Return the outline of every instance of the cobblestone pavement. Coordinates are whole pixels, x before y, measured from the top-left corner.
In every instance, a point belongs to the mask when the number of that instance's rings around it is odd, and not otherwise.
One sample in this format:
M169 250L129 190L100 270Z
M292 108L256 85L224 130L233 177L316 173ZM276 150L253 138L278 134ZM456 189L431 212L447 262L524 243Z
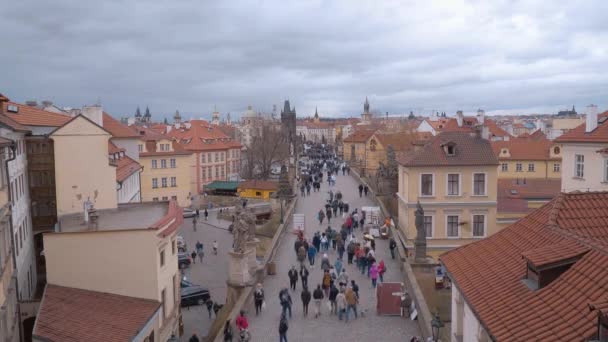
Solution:
M189 281L209 289L213 301L224 303L227 289L228 250L232 247L232 236L227 230L230 222L216 219L217 210L210 210L208 221L205 221L202 211L197 219L197 232L193 231L192 218L185 218L178 234L183 236L187 244L190 254L195 247L196 242L200 240L204 246L204 256L202 264L197 256L196 263L185 270L184 274ZM182 313L184 325L184 334L180 340L187 341L195 331L200 338L206 335L215 316L209 320L207 308L203 306L192 306L188 308L182 308ZM214 240L218 240L218 255L213 254L212 244Z
M357 309L366 311L364 318L352 319L347 323L330 314L325 299L322 305L322 316L314 319L314 303L309 304L309 317L303 317L300 295L302 287L299 280L295 291L290 292L294 303L292 307L293 317L289 322L288 338L290 342L317 341L408 341L413 335L419 336L420 332L416 321L392 316L378 316L375 309L376 305L375 291L372 287L370 279L358 272L355 265L345 265L345 266L350 279L354 278L360 288L360 303ZM288 233L282 239L275 258L277 265L277 274L266 278L264 284L266 299L266 308L262 314L255 316L255 309L252 303L247 309L252 337L252 341L279 341L278 328L281 310L278 295L281 288L289 288L288 271L291 266L297 264L294 249L295 235ZM327 229L327 220L321 226L316 218L316 214L325 202L330 188L324 181L320 192L311 192L310 196L299 198L295 213L302 213L306 215L306 238L310 241L315 231ZM360 198L358 194L358 183L353 177L339 175L336 184L331 188L335 193L337 188L342 192L345 201L349 203L351 210L364 206L375 205L371 196ZM391 259L387 240L376 240L377 261L384 260L387 268L384 280L390 282L401 282L402 276L397 263ZM321 281L320 256L319 254L309 277L309 288L314 289ZM331 227L338 230L345 219L340 218L331 220ZM330 248L329 257L333 265L337 253ZM362 233L358 228L356 235L358 240L362 240Z

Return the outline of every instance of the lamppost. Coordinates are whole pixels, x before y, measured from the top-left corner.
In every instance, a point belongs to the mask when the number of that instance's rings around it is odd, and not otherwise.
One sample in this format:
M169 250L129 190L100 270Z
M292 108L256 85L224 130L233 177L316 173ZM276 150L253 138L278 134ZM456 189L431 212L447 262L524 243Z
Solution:
M282 164L278 187L278 197L280 202L281 212L280 220L280 224L284 224L284 213L283 204L284 198L291 194L290 190L291 186L289 182L289 178L286 166Z
M435 313L435 315L431 322L432 329L433 341L435 342L439 341L439 336L440 331L444 326L444 324L437 313Z

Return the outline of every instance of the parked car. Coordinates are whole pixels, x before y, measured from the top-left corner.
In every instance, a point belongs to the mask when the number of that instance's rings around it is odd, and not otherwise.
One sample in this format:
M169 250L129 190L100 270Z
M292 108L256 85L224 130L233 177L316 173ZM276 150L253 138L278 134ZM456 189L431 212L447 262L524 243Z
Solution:
M209 290L199 285L194 284L184 279L180 281L181 295L181 306L185 307L193 305L202 305L210 298L210 294Z
M183 217L186 218L191 218L195 216L196 212L193 210L189 208L183 208Z
M183 269L190 266L190 265L192 261L190 255L186 252L179 252L178 255L178 267L179 269Z

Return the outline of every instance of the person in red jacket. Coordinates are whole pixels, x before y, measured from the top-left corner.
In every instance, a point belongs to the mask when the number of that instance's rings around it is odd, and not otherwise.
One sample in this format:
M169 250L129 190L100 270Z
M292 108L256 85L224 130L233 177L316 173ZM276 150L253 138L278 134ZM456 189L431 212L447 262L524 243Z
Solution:
M241 310L239 315L236 320L236 324L237 328L241 331L243 330L247 330L249 325L248 326L248 321L246 317L245 316L245 312L242 310Z

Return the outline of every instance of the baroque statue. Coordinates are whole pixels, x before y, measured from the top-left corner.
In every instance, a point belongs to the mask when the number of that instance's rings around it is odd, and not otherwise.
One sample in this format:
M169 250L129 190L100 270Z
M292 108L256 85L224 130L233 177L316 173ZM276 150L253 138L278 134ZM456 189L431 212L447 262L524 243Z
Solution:
M417 208L415 212L415 225L417 233L416 240L425 240L426 238L426 233L424 225L424 211L420 203L421 202L418 202L416 208Z
M232 229L233 237L233 250L236 252L243 253L245 249L246 242L251 241L255 239L255 215L247 210L243 210L237 206L236 212L233 230Z

